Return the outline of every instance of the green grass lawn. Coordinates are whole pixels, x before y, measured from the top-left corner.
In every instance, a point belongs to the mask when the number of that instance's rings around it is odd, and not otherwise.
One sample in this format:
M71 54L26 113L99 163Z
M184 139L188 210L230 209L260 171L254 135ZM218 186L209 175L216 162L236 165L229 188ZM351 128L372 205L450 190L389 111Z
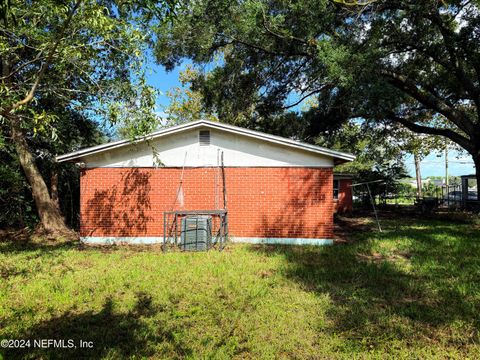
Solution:
M80 356L99 358L383 358L480 358L479 332L480 326L480 228L475 225L431 220L425 221L400 218L382 222L386 232L380 234L372 230L355 231L351 236L352 242L328 247L313 247L230 245L224 252L186 253L126 248L82 248L76 245L19 245L7 240L0 243L0 339L80 339L93 342L94 349L47 349L3 350L3 358L76 358Z

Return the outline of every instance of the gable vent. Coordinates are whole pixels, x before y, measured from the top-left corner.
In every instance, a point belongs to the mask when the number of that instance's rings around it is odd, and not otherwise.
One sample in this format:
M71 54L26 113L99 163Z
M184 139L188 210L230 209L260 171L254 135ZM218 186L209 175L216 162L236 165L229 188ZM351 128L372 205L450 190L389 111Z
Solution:
M199 131L199 142L200 146L206 146L210 145L210 131L208 130L203 130Z

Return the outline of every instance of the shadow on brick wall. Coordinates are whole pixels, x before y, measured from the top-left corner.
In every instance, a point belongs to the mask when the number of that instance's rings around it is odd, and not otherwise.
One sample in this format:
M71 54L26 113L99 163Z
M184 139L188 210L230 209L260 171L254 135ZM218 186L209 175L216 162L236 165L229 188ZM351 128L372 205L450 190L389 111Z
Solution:
M151 173L146 172L136 168L132 168L122 173L119 183L103 190L95 190L95 194L87 202L87 206L85 212L86 222L89 226L88 231L88 236L140 236L146 233L148 225L153 219L148 213L151 208L151 202L150 198L151 186L150 181Z
M330 237L333 223L325 227L325 220L321 219L322 215L330 216L333 208L333 204L329 207L321 207L327 203L327 196L331 196L330 188L328 185L331 180L329 176L325 177L325 173L316 171L307 171L301 174L297 172L291 173L287 170L283 176L283 181L288 184L289 196L282 206L279 215L273 216L267 213L261 215L262 219L257 231L260 237L274 237L305 238Z

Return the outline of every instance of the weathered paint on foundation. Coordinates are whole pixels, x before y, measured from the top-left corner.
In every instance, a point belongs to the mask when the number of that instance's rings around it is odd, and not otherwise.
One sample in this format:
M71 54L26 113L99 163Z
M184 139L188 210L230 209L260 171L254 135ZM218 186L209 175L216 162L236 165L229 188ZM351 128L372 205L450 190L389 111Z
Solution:
M236 243L239 243L285 245L316 245L314 246L332 245L335 240L329 239L294 238L272 238L250 237L233 237L229 240ZM163 238L157 237L81 237L81 241L88 244L110 245L133 244L142 245L159 244L163 244ZM173 243L173 238L168 238L167 242ZM212 242L215 242L214 238Z
M251 237L234 237L230 239L233 242L245 243L258 244L265 244L288 245L314 245L316 246L331 245L334 243L334 239L323 239L301 238L273 238Z
M144 244L156 244L163 243L163 237L92 237L86 236L88 237L80 237L80 240L85 243L90 244L108 245L135 244L141 245Z

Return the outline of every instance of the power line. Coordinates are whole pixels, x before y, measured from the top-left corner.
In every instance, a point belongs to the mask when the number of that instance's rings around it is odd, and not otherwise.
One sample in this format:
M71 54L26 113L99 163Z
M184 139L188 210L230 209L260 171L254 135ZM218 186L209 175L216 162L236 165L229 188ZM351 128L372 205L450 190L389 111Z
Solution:
M449 158L449 163L467 164L472 164L473 166L474 162L472 161L454 160L450 160ZM426 161L421 161L421 164L442 164L445 162L443 161L432 161L428 160ZM415 163L413 162L407 162L413 164Z

